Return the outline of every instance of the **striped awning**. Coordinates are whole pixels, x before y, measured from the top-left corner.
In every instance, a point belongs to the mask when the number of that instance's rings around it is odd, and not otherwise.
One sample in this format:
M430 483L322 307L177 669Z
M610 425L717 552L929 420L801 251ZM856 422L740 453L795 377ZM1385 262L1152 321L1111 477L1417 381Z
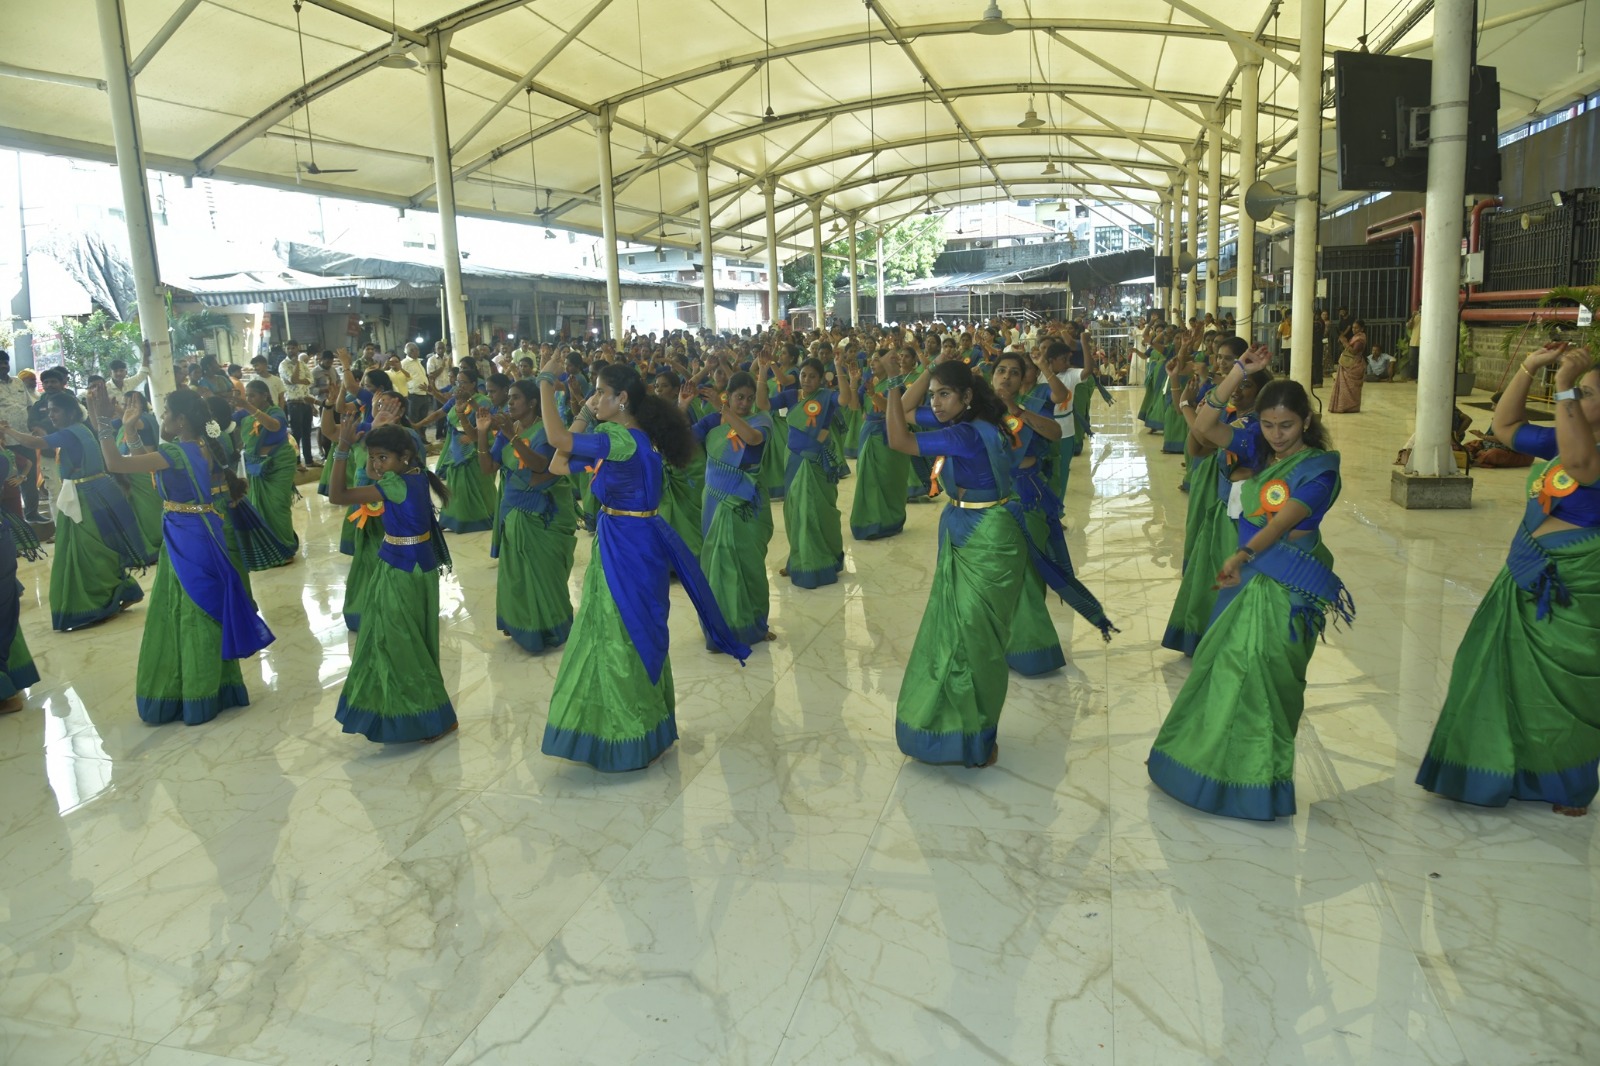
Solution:
M358 287L351 281L329 279L286 268L241 272L211 277L169 279L170 287L192 293L204 306L217 307L258 304L301 303L311 301L358 297Z

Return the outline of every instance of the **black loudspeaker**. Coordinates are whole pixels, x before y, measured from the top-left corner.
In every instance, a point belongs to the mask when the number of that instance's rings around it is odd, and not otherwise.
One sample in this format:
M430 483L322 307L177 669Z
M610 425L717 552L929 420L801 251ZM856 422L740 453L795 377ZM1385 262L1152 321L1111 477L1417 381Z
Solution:
M1164 254L1155 256L1154 265L1154 273L1155 285L1158 289L1163 288L1170 288L1172 284L1172 265L1170 255Z
M1340 52L1335 55L1335 112L1339 188L1343 190L1426 191L1431 71L1430 60L1355 52ZM1501 174L1497 129L1500 95L1496 68L1477 66L1470 74L1466 192L1477 194L1498 193Z

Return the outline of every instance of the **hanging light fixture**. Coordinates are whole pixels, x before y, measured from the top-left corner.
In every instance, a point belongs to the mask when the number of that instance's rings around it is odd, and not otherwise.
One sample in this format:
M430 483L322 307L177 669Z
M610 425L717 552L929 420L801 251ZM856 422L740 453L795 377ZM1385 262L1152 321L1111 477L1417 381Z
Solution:
M1015 27L1005 20L996 0L990 0L979 22L972 27L972 32L987 35L997 35L1011 32Z
M1034 107L1032 96L1030 94L1029 105L1025 112L1024 118L1017 124L1017 128L1024 129L1034 129L1042 127L1046 124L1038 115Z
M392 69L414 69L419 64L409 55L408 46L399 38L394 0L391 1L392 38L387 52L377 65Z
M1042 172L1042 176L1054 176L1060 173L1059 169L1054 161L1049 161Z
M657 158L659 151L659 141L653 144L647 142L635 158L639 160L649 160Z

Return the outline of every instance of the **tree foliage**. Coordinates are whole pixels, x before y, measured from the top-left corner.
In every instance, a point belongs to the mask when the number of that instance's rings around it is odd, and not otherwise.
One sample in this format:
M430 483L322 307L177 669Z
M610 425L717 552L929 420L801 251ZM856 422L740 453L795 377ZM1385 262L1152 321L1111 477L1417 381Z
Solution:
M931 276L935 262L945 247L942 217L918 215L884 231L884 268L886 284L894 285ZM846 236L825 245L823 319L828 315L835 293L847 287L849 240ZM795 287L789 306L816 306L816 296L812 255L804 255L782 267L782 281ZM859 271L858 288L862 294L876 295L876 270L871 260L876 254L878 232L869 226L857 230L856 248Z

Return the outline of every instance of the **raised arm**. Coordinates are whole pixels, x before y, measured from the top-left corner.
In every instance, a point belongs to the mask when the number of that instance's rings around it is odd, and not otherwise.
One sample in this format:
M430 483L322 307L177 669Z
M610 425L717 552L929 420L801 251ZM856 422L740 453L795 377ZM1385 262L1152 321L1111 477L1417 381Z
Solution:
M1581 484L1591 485L1600 480L1600 453L1597 449L1594 429L1583 412L1581 394L1579 398L1558 401L1556 416L1556 434L1560 460L1567 472ZM1595 366L1595 360L1587 348L1569 347L1565 351L1556 371L1557 391L1577 390L1581 393L1582 381Z
M888 446L894 450L913 456L920 455L920 448L915 435L909 430L903 398L902 390L897 386L889 389L886 396L886 411L885 424Z
M117 450L114 430L102 427L97 433L102 456L107 470L119 473L133 473L156 472L168 468L170 464L166 457L158 451L124 456ZM109 424L113 408L103 383L92 387L89 392L90 412L98 424L105 426ZM124 410L124 428L131 447L135 445L140 416L131 412L131 404Z
M1526 402L1537 372L1562 360L1568 346L1563 342L1550 341L1540 348L1526 355L1519 369L1506 384L1492 417L1492 431L1495 438L1510 448L1516 432L1527 423Z
M1191 426L1191 434L1219 448L1226 447L1232 440L1233 431L1222 419L1229 401L1245 377L1265 368L1270 364L1271 356L1265 345L1257 345L1244 353L1222 382L1213 388L1201 405Z
M360 409L356 404L350 404L345 407L340 425L336 449L333 454L333 466L329 479L329 502L336 505L383 503L382 492L375 486L349 486L347 467L351 447L355 442Z

